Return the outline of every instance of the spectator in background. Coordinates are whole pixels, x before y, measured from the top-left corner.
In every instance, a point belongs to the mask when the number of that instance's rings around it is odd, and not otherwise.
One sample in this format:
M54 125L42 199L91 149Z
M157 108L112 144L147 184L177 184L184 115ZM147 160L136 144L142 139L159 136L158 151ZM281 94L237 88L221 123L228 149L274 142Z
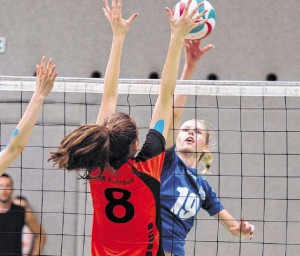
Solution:
M46 239L45 233L35 214L33 212L28 205L24 207L13 203L13 182L12 177L7 174L3 174L0 178L0 255L22 255L22 229L26 224L34 235L31 255L35 256L40 255L43 250L45 245Z
M33 248L33 245L34 235L28 226L26 224L23 226L22 233L22 255L30 256ZM13 203L16 205L17 205L21 206L25 208L25 210L29 208L30 207L29 202L26 197L19 195L21 196L17 196L13 199Z

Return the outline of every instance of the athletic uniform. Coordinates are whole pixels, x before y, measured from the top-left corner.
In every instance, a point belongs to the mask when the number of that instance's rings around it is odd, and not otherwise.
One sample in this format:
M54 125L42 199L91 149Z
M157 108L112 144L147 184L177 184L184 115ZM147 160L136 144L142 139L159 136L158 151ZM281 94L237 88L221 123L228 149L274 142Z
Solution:
M150 129L147 135L146 140L140 152L136 158L129 160L113 173L105 170L101 178L90 181L90 185L94 211L93 217L92 240L91 250L93 256L110 256L114 255L123 256L159 256L164 255L161 242L160 192L160 177L165 155L165 140L161 133L157 132L156 130ZM97 168L91 175L96 175L100 172Z
M25 223L25 209L12 203L10 209L4 213L0 213L0 255L6 256L11 255L18 255L18 256L22 255L22 230Z
M185 239L188 233L193 226L195 217L198 211L202 208L206 210L211 216L216 214L224 209L224 208L209 184L204 178L197 174L197 169L187 167L184 163L178 156L174 150L175 147L170 148L172 149L167 150L161 178L161 203L162 225L163 229L162 236L164 250L169 252L177 256L184 256L185 254L184 248L185 244Z

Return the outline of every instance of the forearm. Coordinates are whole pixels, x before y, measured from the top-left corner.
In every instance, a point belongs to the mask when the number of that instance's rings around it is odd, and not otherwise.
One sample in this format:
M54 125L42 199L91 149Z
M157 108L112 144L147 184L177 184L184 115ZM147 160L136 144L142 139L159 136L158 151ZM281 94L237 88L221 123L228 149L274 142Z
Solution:
M240 222L245 223L241 226L235 219L228 211L224 209L217 215L216 214L216 218L218 218L221 220L221 224L230 232L233 237L244 239L245 237L249 235L249 231L248 228L243 227L243 225L244 225L249 222L244 222L244 220L243 220Z
M185 63L184 68L183 66L183 71L181 76L181 80L191 80L193 76L194 72L197 67L198 60L196 61L190 61L190 63Z
M44 101L45 97L36 93L34 93L28 106L23 116L15 129L12 134L11 139L8 145L7 150L12 154L16 154L16 156L22 151L26 144L38 118L40 112Z
M46 241L46 236L43 232L43 234L39 235L41 234L36 235L38 234L35 235L33 244L32 255L35 256L41 255L44 249Z
M120 71L120 67L122 50L125 37L125 36L114 36L113 38L111 50L110 55L105 74L104 81L104 86L102 98L102 101L97 120L97 124L101 124L104 120L100 117L105 117L110 113L107 113L108 108L111 113L115 113L116 104L118 96L118 86Z
M182 117L187 100L188 96L186 95L180 95L176 94L173 98L173 104L172 117L171 119L169 131L167 139L167 147L170 147L175 144L175 138L177 137ZM181 80L188 80L192 79L193 74L197 66L197 61L188 61L186 60L181 77Z
M181 52L183 45L184 40L175 36L172 36L170 40L169 47L165 64L163 69L162 74L161 82L162 84L160 88L160 94L162 98L167 98L169 102L170 101L171 101L173 96L176 84L177 76L174 76L174 74L178 74L179 66L180 62Z
M117 88L119 78L120 70L121 56L124 42L125 38L125 35L121 35L119 36L114 36L113 38L111 50L110 55L105 74L104 82L104 88L103 97L117 97L117 92L118 86ZM106 84L109 86L105 86Z
M180 59L181 55L181 51L183 44L183 40L173 35L170 40L169 47L164 67L162 72L162 76L160 90L158 98L155 105L151 122L150 127L154 127L156 120L162 119L165 120L164 126L164 130L163 135L167 137L170 121L170 117L172 113L172 101L176 83L179 66ZM159 111L163 108L163 112Z

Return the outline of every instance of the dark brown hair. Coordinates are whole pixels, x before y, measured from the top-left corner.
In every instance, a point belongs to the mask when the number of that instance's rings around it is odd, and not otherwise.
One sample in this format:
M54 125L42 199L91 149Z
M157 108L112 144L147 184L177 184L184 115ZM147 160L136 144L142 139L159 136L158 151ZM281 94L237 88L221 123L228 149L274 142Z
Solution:
M133 156L135 152L131 152L131 144L137 140L137 127L135 122L128 114L122 113L116 113L106 119L103 125L83 125L78 128L69 134L61 141L61 145L55 152L51 152L51 156L48 161L52 160L60 168L71 170L84 170L85 174L81 177L88 179L91 178L90 173L93 170L100 167L100 174L98 177L102 174L105 168L110 167L115 170L119 169L128 159Z

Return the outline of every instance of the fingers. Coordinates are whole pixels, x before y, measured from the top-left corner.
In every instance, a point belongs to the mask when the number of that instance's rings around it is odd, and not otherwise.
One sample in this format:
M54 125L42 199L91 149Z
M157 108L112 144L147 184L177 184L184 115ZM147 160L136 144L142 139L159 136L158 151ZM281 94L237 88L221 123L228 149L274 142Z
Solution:
M111 13L111 10L107 0L103 0L104 2L105 7L103 8L108 12L106 13Z
M242 231L244 231L249 234L249 239L251 240L253 238L254 230L255 230L255 226L244 220L244 217L242 217L241 220L241 224L240 224Z
M191 0L189 0L185 6L182 16L184 16L188 15L188 10L190 6Z
M56 70L56 65L53 65L49 74L49 77L52 82L55 80L58 74Z
M202 48L203 53L204 52L206 52L212 49L215 49L215 46L211 44L209 44L205 46Z
M36 76L39 77L40 73L40 66L38 65L36 65Z
M50 58L47 65L45 72L45 76L48 77L49 75L49 71L52 69L53 65L53 60L54 59Z
M114 0L112 0L112 10L113 12L116 8L116 1Z
M210 51L210 50L215 48L215 46L211 44L208 44L203 47L201 47L201 43L203 41L200 39L192 39L194 40L189 39L185 39L185 58L187 63L191 63L196 62L204 55L206 54L206 52Z
M165 7L166 12L168 17L170 21L174 20L174 17L172 11L167 7Z
M130 18L126 20L122 18L122 9L123 3L122 5L122 0L111 0L111 8L109 5L108 0L103 0L105 5L102 9L103 12L107 19L110 23L112 27L113 31L117 31L118 27L120 33L120 28L127 32L128 28L128 26L132 24L134 21L139 15L139 13L134 13L134 14L130 16Z
M44 55L41 60L40 66L40 70L39 74L42 75L44 73L45 67L45 65L46 59Z
M195 16L195 14L199 11L200 7L204 5L204 2L201 2L201 3L197 5L197 7L193 9L191 13L189 15L190 18L193 19L195 24L194 24L193 28L195 28L202 25L207 22L207 19L203 19L204 16L207 12L207 10L203 10L202 12Z
M104 8L103 6L102 10L105 16L110 23L111 20L110 16L111 14L111 10L107 0L103 0L104 2Z
M38 78L44 81L49 81L47 80L53 81L55 80L57 76L56 65L54 65L53 60L54 59L50 58L46 66L46 58L44 55L41 60L41 61L40 65L37 65L36 68L36 72L37 78Z
M113 14L117 16L120 16L121 14L122 2L123 1L119 0L117 4L116 1L117 0L112 0L111 3L111 9L108 3L108 0L104 0L105 7L103 8L105 9L107 14L110 16Z
M139 16L139 13L134 13L127 21L129 25L131 25L135 19Z
M121 16L122 6L122 0L119 0L117 6L116 14L119 16Z
M106 8L103 7L102 10L105 16L110 23L110 15Z
M249 238L251 240L252 240L255 228L254 225L251 225L250 229L249 230L249 235L250 233Z
M193 9L189 15L190 18L194 17L194 16L204 4L204 2L199 3L194 9ZM192 19L196 20L194 19L198 20L208 11L206 10L203 11L198 15L194 18ZM190 5L188 2L188 9ZM191 2L190 0L189 2Z

